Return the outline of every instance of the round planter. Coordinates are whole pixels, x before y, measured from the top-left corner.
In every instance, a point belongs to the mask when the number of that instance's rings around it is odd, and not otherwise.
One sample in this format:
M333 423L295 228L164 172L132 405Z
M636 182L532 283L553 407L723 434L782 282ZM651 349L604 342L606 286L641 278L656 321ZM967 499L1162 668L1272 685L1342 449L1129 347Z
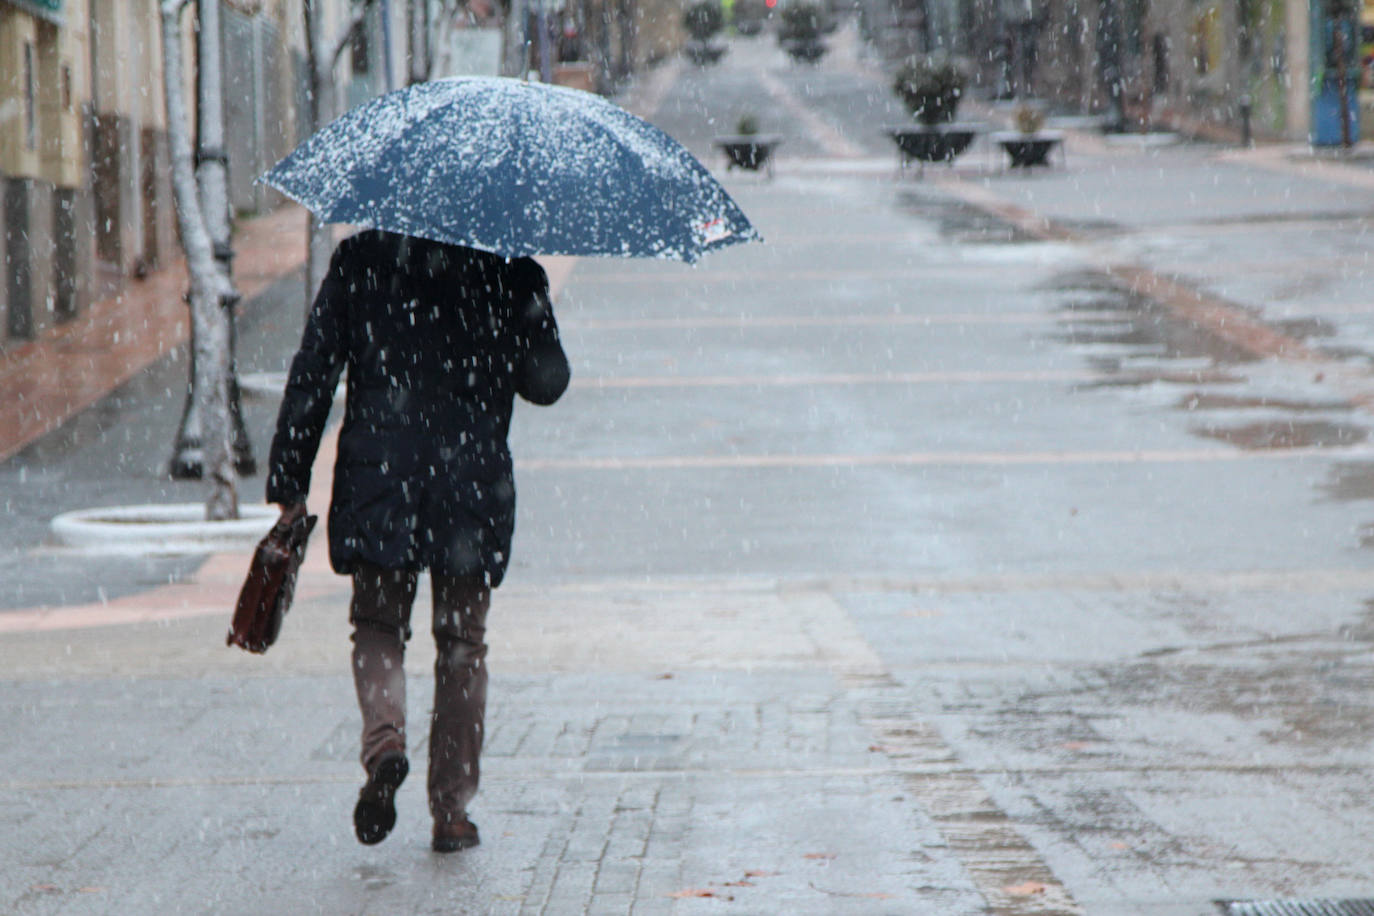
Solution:
M796 61L809 64L817 64L828 51L828 47L820 39L792 39L784 42L784 50Z
M51 534L59 545L89 553L147 555L208 553L252 548L267 532L280 515L276 507L261 505L241 506L239 520L212 522L204 518L204 504L189 504L145 505L79 510L58 515L50 524Z
M685 44L684 53L692 63L698 66L705 66L715 64L722 58L726 51L726 45L692 40Z
M904 162L915 160L923 163L940 162L950 162L967 149L980 131L976 125L955 123L940 125L904 127L889 129L888 133L896 144Z
M723 136L716 138L714 142L727 156L727 171L736 167L754 172L765 166L771 175L771 158L774 148L781 143L781 136L769 134Z
M1013 168L1030 168L1036 166L1048 166L1049 156L1062 141L1062 134L1054 131L1040 131L1035 133L1004 132L996 135L993 139L1007 152Z

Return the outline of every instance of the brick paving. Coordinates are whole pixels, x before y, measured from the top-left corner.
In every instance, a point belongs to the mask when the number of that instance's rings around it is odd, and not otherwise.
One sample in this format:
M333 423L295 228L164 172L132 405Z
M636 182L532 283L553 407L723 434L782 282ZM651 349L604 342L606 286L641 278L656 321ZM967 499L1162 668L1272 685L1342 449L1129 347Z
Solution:
M797 573L792 549L740 538L711 552L656 518L688 524L681 481L664 479L633 507L654 536L611 543L684 557L692 576L641 575L593 537L578 541L565 568L544 572L542 556L499 593L491 629L493 686L484 788L474 809L485 843L460 857L431 856L421 779L402 788L397 833L376 849L355 844L347 821L359 779L353 703L341 617L347 588L325 570L317 543L282 642L262 659L223 649L226 601L247 558L238 554L197 561L169 586L140 579L123 594L24 606L0 616L0 726L10 738L0 750L0 911L19 913L680 913L1199 914L1213 896L1362 889L1369 674L1361 622L1348 619L1371 582L1357 567L1314 568L1341 540L1258 545L1244 568L1104 568L1101 557L1142 559L1125 542L1080 552L1076 568L846 576ZM829 244L894 242L882 266L851 277L873 311L888 305L874 278L900 283L913 247L876 214L836 202L824 234L808 221L814 205L784 178L759 198L790 233ZM65 384L56 373L83 333L114 340L91 323L0 356L0 377L33 379L23 406L0 416L1 456L34 439L33 405ZM171 332L149 349L93 364L61 410L74 412L177 344ZM624 291L613 301L638 316L644 296L660 307L675 291L640 274L589 269L582 279ZM262 245L241 247L240 276L279 277L295 262L265 231ZM706 561L769 550L777 576L722 575ZM150 281L145 322L173 327L184 306L169 307L172 273ZM535 498L594 520L533 463L523 467ZM1345 519L1292 488L1269 497L1292 517ZM411 653L412 709L427 708L428 644L419 637ZM578 472L595 471L610 429L583 418L575 430L593 445ZM865 509L897 530L918 512L874 498ZM767 506L825 496L810 477ZM689 508L722 499L718 479L685 496ZM794 281L815 286L825 279L793 251ZM650 379L664 350L628 354ZM999 466L994 487L1036 495ZM16 582L44 555L35 551L10 564ZM1116 476L1114 494L1130 516L1130 480ZM711 300L681 285L729 317L741 299ZM752 273L725 265L721 284L748 281ZM621 397L648 385L578 389ZM749 380L736 377L724 399L748 397ZM938 569L955 562L949 554L907 566ZM664 99L675 70L645 90ZM741 485L739 517L760 500ZM296 296L278 286L273 303L288 310ZM296 234L289 212L269 225ZM828 338L801 354L818 362Z

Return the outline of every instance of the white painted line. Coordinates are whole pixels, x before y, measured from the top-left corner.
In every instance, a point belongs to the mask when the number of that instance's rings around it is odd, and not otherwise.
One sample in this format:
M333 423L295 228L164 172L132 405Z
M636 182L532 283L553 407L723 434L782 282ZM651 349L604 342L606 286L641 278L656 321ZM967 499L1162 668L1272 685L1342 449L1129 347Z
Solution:
M707 316L607 319L575 319L559 322L563 330L653 330L660 329L683 330L693 329L800 328L916 326L983 324L1038 324L1067 322L1079 323L1108 321L1119 322L1124 319L1117 317L1082 316L1042 312L966 313L919 314L903 313L843 315L741 316Z
M847 385L1006 384L1082 382L1109 382L1118 383L1154 380L1200 384L1229 377L1211 371L1175 372L1164 376L1148 373L1112 375L1086 370L1045 370L1011 371L979 370L896 373L851 373L776 375L644 376L574 378L570 386L577 389L633 389L743 387L779 387Z
M979 265L964 261L921 262L901 266L872 269L840 265L832 268L811 270L787 268L785 277L787 281L823 282L839 286L858 280L887 280L906 283L933 276L964 278L980 269ZM770 287L778 285L778 277L761 268L735 269L700 263L683 269L676 277L690 276L692 284L723 283L734 285L747 281L754 281ZM645 273L615 270L609 267L597 267L579 274L576 284L579 288L599 284L666 282L662 276L655 278ZM672 266L666 266L659 273L675 270Z
M540 600L550 595L602 596L688 594L772 595L811 591L833 595L864 592L949 594L1083 591L1104 592L1156 591L1161 589L1215 592L1296 592L1367 591L1374 587L1374 567L1329 567L1325 568L1208 570L1183 568L1011 573L985 572L963 576L821 575L810 577L740 576L734 577L656 576L651 579L619 578L580 581L511 583L501 587L506 596Z
M623 457L540 458L516 460L516 468L521 471L574 470L763 469L849 468L854 467L1086 465L1200 463L1299 460L1314 458L1366 459L1374 457L1374 448L1360 447L1319 447L1246 451L1222 449L1046 451L1016 452L925 452L860 455L830 454L768 455L694 455Z

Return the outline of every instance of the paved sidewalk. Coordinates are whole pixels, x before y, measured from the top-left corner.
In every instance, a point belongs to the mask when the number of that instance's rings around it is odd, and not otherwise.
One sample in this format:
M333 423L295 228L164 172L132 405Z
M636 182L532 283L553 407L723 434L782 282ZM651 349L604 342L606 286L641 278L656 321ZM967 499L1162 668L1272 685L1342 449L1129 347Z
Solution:
M735 182L745 206L783 246L719 257L702 267L589 261L566 279L562 316L578 378L561 417L526 411L516 421L524 506L531 506L510 583L497 594L490 633L493 695L484 787L474 815L483 828L483 847L453 858L429 854L422 778L401 790L401 824L385 845L363 849L352 840L348 817L360 777L345 625L347 582L327 572L323 540L314 543L282 641L260 659L223 647L223 631L247 554L203 558L155 589L135 575L123 593L15 607L0 616L1 725L14 740L0 754L8 775L0 790L0 909L17 913L759 913L1078 912L1046 867L936 733L911 716L909 701L826 584L797 575L815 563L809 554L739 531L744 543L683 542L687 525L707 520L678 494L649 515L615 503L595 456L608 450L632 461L715 434L708 421L677 443L663 439L663 413L647 406L612 409L615 399L695 382L661 370L679 321L697 322L696 290L723 319L746 312L737 287L760 256L768 270L806 270L817 244L874 232L870 192L843 193L821 220L796 188ZM152 392L140 388L95 442L52 446L48 462L21 461L38 493L120 476L95 467L105 443L154 466L157 438L130 437ZM296 296L288 275L255 303L273 309L251 323L250 369L278 369L292 342L274 312ZM641 523L662 535L637 544L677 573L625 574L626 546ZM421 627L410 657L412 710L428 708L428 646ZM26 548L14 562L16 583L48 556L74 577L104 578L74 558ZM541 532L597 521L599 510L624 516L598 539ZM765 321L775 307L784 326L796 317L794 296L783 291L753 304ZM655 442L604 428L610 417L656 425ZM879 232L904 251L907 216L888 213ZM323 508L330 456L325 448L310 501ZM272 410L254 404L249 427L261 437ZM773 371L771 358L746 350L749 369ZM736 567L753 542L760 550L750 572ZM540 456L572 460L564 476ZM424 759L423 724L411 749ZM655 480L630 470L638 488Z
M1070 170L1025 177L968 169L895 185L883 139L844 129L872 75L852 56L838 60L840 113L817 111L801 90L811 72L780 69L762 47L704 75L662 70L638 96L710 154L698 101L730 85L812 113L774 182L728 178L770 243L714 256L700 267L595 261L559 265L560 313L576 381L558 412L520 411L514 429L522 510L511 582L496 594L490 631L493 678L478 849L451 858L429 854L422 778L405 784L396 834L375 849L355 844L348 820L360 775L345 623L347 582L327 571L323 538L314 542L281 642L262 658L224 648L223 633L246 553L131 568L39 548L38 521L58 503L193 495L157 476L185 367L165 358L132 377L108 370L118 396L0 465L0 480L17 510L7 599L0 617L0 765L0 911L22 914L219 913L1135 914L1200 916L1221 893L1357 892L1363 885L1365 751L1310 714L1313 703L1358 734L1368 675L1342 627L1374 581L1345 551L1349 507L1314 502L1304 477L1355 461L1341 443L1256 453L1199 438L1155 402L1239 376L1239 361L1182 359L1173 374L1093 336L1106 322L1073 323L1072 302L1096 296L1094 264L1133 264L1193 288L1182 259L1221 264L1214 249L1168 249L1129 200L1114 212L1113 174L1148 178L1160 160L1093 147L1070 150ZM1288 158L1253 160L1193 148L1176 151L1180 180L1221 182L1233 254L1256 173L1296 168L1309 201L1292 210L1294 234L1256 258L1272 260L1359 187ZM245 245L239 270L271 277L247 310L245 368L280 372L299 332L299 275L258 266ZM412 711L429 708L429 644L420 626L409 660ZM1003 245L1044 216L1075 232L1074 245ZM1243 366L1255 386L1307 376L1304 362ZM1255 273L1252 266L1196 288L1219 299ZM1211 551L1218 513L1231 512L1235 551ZM261 449L275 405L252 403L247 419ZM324 448L310 503L322 509L331 453ZM1159 226L1193 217L1158 198ZM1321 822L1290 833L1295 809ZM1195 230L1201 245L1222 238L1212 224ZM1273 516L1312 526L1299 539ZM422 714L411 752L425 754ZM983 219L950 195L997 213Z

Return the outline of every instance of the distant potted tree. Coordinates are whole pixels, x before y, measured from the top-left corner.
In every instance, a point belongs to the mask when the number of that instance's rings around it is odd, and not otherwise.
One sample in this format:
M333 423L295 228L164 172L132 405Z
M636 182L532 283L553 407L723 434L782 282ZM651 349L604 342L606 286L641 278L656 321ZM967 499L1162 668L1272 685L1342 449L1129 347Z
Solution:
M724 14L718 2L714 0L699 0L687 7L683 14L683 26L690 37L685 47L685 54L694 64L703 65L716 63L725 54L726 46L712 40L725 26Z
M966 150L981 129L981 125L957 122L955 117L968 84L967 70L960 62L944 54L934 54L909 59L897 70L891 87L918 123L915 127L901 126L887 131L899 148L904 162L914 160L921 162L949 162Z
M1062 141L1062 133L1044 129L1045 115L1042 107L1028 103L1022 103L1016 107L1013 113L1014 130L999 132L992 137L1008 154L1012 167L1028 168L1047 165L1050 154Z
M733 24L737 33L746 36L756 36L763 31L765 21L768 16L768 9L763 0L735 0L732 10Z
M772 176L772 152L782 139L779 135L760 133L758 119L751 114L744 114L737 122L735 134L717 136L714 142L727 156L727 171L736 167L750 171L756 171L763 167L768 175Z
M820 4L804 0L789 5L783 11L779 34L779 41L784 50L796 61L816 64L829 50L821 38L827 13Z

